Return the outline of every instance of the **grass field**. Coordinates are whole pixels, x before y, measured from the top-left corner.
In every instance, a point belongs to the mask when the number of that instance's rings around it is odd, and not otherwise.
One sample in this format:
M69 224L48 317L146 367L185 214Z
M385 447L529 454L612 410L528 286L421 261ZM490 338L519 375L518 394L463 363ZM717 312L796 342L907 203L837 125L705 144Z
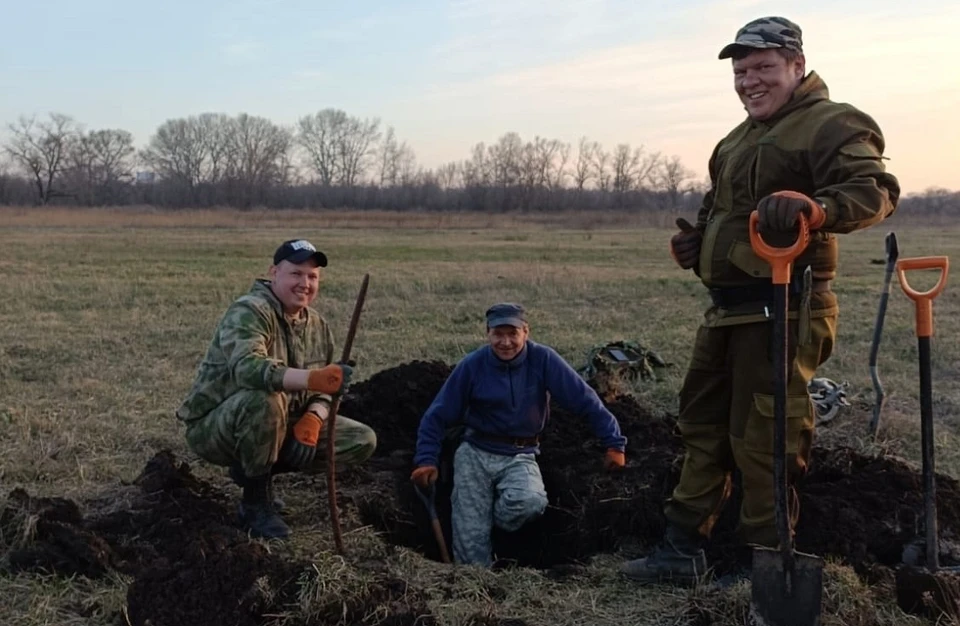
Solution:
M667 252L670 217L651 219L618 215L507 216L410 214L107 211L0 209L0 499L16 486L35 494L65 496L83 503L135 476L153 453L166 447L193 463L198 474L222 484L221 470L193 462L173 412L188 388L217 319L227 305L267 269L274 247L285 238L306 237L330 258L317 304L342 342L363 273L371 274L370 290L354 347L358 378L416 359L455 361L482 342L483 310L497 300L519 300L530 309L532 338L554 346L570 363L580 366L590 345L629 338L657 351L673 365L661 381L636 389L638 396L659 412L673 413L692 338L708 299L696 277L673 266ZM841 302L838 348L820 374L849 384L853 408L819 432L822 446L841 441L867 451L894 454L920 462L917 358L913 307L894 282L878 368L889 398L879 439L866 437L866 423L873 397L867 358L883 275L884 233L897 230L902 256L960 255L960 229L908 224L908 216L897 216L878 228L842 237L838 292ZM718 598L703 590L639 589L616 580L617 557L600 557L576 585L547 580L536 571L463 574L464 597L430 599L435 613L457 624L458 616L478 610L535 623L685 624L677 608L705 602L733 625L744 601L744 589L734 588ZM124 578L103 581L0 575L0 624L110 624L124 603ZM938 470L960 477L960 291L950 284L934 304L933 380ZM831 564L824 624L897 624L922 623L899 612L891 598L872 593L845 568ZM409 552L390 561L398 573L425 583L445 577L441 568ZM327 528L295 529L311 541L286 548L329 562ZM379 554L372 531L347 527L349 541L363 554ZM482 592L483 585L495 583L508 591L496 603ZM922 288L933 284L933 276L909 275Z

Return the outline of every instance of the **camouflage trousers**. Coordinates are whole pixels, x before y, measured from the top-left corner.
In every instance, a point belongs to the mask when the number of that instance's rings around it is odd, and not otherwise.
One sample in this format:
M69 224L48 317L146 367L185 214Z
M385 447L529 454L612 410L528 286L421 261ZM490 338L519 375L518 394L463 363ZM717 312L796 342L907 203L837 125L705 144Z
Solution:
M186 439L190 449L203 459L215 465L230 466L239 462L246 476L255 477L267 474L277 461L280 448L306 407L293 416L288 413L288 395L282 392L272 393L256 390L243 390L233 395L205 416L187 423ZM371 428L359 422L337 414L334 446L336 463L347 465L362 463L372 455L376 447L376 435ZM326 426L321 431L313 464L303 471L308 473L324 471L326 463L326 444L328 432Z
M483 451L464 441L457 450L454 459L454 487L452 495L452 522L454 559L457 563L482 565L488 568L492 563L491 533L493 525L509 532L517 530L524 524L542 514L547 504L547 497L539 467L534 454L500 455Z
M738 531L741 541L772 547L778 544L774 520L773 443L773 400L774 388L770 341L772 325L763 322L723 327L701 327L698 331L689 368L680 393L680 410L678 423L686 453L679 482L665 507L666 520L685 530L708 537L731 491L731 475L735 468L740 470L743 492ZM786 413L787 421L787 478L791 484L808 470L815 424L815 412L806 387L817 369L831 354L836 333L836 316L811 319L809 336L798 346L797 322L789 323L788 374ZM794 525L800 511L794 492L789 517Z

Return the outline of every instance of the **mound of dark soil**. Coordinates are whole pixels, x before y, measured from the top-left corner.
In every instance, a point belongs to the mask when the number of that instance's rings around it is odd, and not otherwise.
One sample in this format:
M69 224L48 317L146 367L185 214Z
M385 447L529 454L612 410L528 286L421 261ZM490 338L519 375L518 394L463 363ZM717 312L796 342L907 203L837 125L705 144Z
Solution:
M663 533L662 507L677 481L682 460L682 445L672 420L655 417L629 397L621 395L608 405L628 439L628 465L622 472L606 473L601 466L602 451L584 421L553 405L538 459L550 501L545 516L513 534L494 531L494 550L501 562L547 568L581 561L593 554L654 545ZM801 514L797 531L797 549L838 557L865 573L874 565L898 565L905 546L914 540L922 524L922 487L917 470L898 459L867 457L848 449L815 449L810 472L800 484ZM370 424L378 432L380 453L391 459L374 460L362 478L372 489L353 498L364 521L384 532L388 541L420 550L432 558L440 558L425 510L409 483L417 424L452 368L438 363L413 362L379 374L355 389L354 416ZM739 490L737 486L714 532L710 555L722 572L734 566L739 552L734 533L739 507ZM951 477L938 476L938 502L942 537L955 539L960 531L960 486ZM455 441L444 447L435 501L448 544L450 540L451 459Z
M127 593L128 616L133 625L176 626L187 624L199 626L255 626L297 604L299 580L309 569L309 563L290 561L266 549L263 543L252 541L235 524L234 511L220 491L192 475L189 466L165 451L154 456L133 483L138 489L129 502L110 513L84 519L75 503L59 498L32 498L22 490L12 491L0 516L0 531L4 539L19 539L7 552L6 565L9 570L100 577L115 569L133 577ZM350 623L362 623L372 607L390 606L389 624L432 624L424 599L388 576L374 577L362 597L354 598L348 607L339 601L312 611L313 623L342 623L346 611Z

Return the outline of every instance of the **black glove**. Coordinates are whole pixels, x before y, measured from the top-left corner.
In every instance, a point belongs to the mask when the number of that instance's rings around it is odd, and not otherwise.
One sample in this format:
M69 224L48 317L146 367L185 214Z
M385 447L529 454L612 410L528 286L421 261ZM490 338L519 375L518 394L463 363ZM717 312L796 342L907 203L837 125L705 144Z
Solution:
M764 233L793 231L797 229L798 214L805 213L812 231L823 225L826 215L821 205L806 195L797 192L787 191L780 191L762 198L757 205L760 231Z
M679 266L683 269L689 269L695 266L698 262L702 240L702 236L699 231L683 218L677 218L676 223L678 227L682 231L673 236L670 241L670 247L671 255Z

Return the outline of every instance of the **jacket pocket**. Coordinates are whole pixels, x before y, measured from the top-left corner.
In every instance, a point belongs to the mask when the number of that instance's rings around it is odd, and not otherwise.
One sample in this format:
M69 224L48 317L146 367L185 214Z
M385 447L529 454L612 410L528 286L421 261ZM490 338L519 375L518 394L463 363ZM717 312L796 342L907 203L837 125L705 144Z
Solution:
M758 451L773 452L774 412L774 395L755 393L754 398L753 409L744 438L745 447ZM800 395L788 395L786 403L787 430L786 435L788 455L799 453L800 435L802 431L812 431L814 427L814 422L812 402L807 394Z
M734 266L749 276L757 278L765 278L773 276L770 264L755 254L750 243L742 241L735 241L728 252L727 260Z
M885 159L877 150L874 146L865 142L857 142L844 145L839 148L839 152L843 155L856 158L879 160Z

